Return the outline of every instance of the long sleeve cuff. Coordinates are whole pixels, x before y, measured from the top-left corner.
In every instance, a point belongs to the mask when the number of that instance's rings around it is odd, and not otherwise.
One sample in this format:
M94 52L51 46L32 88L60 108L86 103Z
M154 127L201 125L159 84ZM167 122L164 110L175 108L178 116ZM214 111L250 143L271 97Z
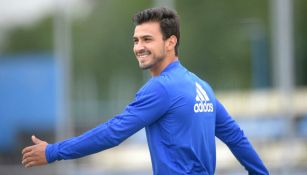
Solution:
M48 144L46 148L45 155L46 153L46 158L49 164L50 163L51 163L57 160L61 160L60 156L59 158L58 149L58 144Z

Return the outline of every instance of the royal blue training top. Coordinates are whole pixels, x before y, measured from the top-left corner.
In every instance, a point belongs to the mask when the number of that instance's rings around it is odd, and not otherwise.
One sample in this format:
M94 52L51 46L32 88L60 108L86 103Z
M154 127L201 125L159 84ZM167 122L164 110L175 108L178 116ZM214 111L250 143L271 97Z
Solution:
M211 175L215 173L216 159L216 153L215 136L222 140L230 149L235 156L250 174L268 174L268 171L238 125L229 115L223 106L216 98L210 86L202 80L182 66L179 61L174 61L165 68L159 76L152 77L137 93L134 100L126 107L122 113L102 124L77 137L53 144L48 144L46 151L46 158L49 163L59 160L66 159L74 159L98 152L118 145L127 138L141 129L145 127L147 139L151 157L153 173L155 175Z

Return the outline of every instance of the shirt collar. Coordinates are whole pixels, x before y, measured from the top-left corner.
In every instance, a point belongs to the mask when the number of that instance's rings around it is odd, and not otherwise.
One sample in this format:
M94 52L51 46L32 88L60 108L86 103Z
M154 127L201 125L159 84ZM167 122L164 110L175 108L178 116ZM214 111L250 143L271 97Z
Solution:
M172 62L164 68L162 72L161 71L160 75L173 69L181 65L179 60L177 58L176 60Z
M161 74L165 72L167 72L174 68L179 66L180 65L180 61L178 59L174 61L169 64L161 73Z

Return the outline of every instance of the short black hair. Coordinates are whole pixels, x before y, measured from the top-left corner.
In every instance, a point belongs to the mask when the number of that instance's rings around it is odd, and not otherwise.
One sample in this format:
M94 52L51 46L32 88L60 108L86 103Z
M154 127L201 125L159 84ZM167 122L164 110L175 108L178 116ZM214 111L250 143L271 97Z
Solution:
M173 35L177 37L177 42L175 48L175 53L177 57L178 55L178 49L180 37L180 32L179 17L175 11L167 8L165 7L157 7L153 8L149 8L139 12L133 16L133 21L135 25L139 25L146 22L159 22L162 35L163 35L163 39L165 40L172 36Z

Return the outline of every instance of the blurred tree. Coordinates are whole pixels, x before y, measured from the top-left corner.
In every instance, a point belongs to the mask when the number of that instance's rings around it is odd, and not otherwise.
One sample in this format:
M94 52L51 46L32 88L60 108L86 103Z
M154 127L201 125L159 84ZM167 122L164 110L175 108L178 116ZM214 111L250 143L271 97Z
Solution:
M224 0L217 1L201 0L177 0L175 6L181 18L181 44L179 52L179 56L183 64L209 82L216 90L237 89L248 89L252 87L252 47L249 23L256 21L263 30L266 43L270 43L268 39L270 34L270 17L269 0L253 0L249 1L239 0L230 1ZM74 87L74 92L80 92L79 84L83 84L84 79L91 78L98 90L96 94L98 99L108 99L110 87L114 76L123 76L130 80L136 90L143 84L143 74L139 69L132 51L132 37L134 28L131 18L136 11L153 6L153 1L135 0L128 1L114 0L106 0L104 1L93 1L94 7L92 11L86 18L82 18L73 22L72 30L72 47ZM51 16L33 26L24 28L16 28L9 33L8 42L2 53L31 52L52 52L53 43L52 38L53 22ZM307 1L301 0L294 0L295 37L296 79L298 85L307 85L306 69L307 63L306 54L306 36L304 19L307 11ZM266 64L270 65L271 57L267 56Z
M230 89L245 89L251 87L251 47L249 31L245 24L252 20L258 20L267 33L268 25L268 3L266 0L258 1L244 1L240 0L232 1L214 1L192 0L188 1L180 0L177 3L177 8L182 20L182 37L180 57L186 65L215 87L215 89L221 90Z
M294 49L295 65L296 85L299 86L306 86L307 84L307 68L306 70L307 64L307 41L306 43L307 38L307 34L306 30L307 26L306 20L307 12L307 1L305 0L295 0L294 3Z
M132 39L133 31L132 18L133 14L142 9L150 7L150 1L144 1L140 0L128 1L113 0L111 1L96 1L95 7L90 15L86 20L78 21L74 27L74 40L73 51L75 62L74 63L76 79L81 74L86 74L90 72L98 82L99 89L104 89L110 80L110 76L116 74L121 74L138 79L141 85L142 79L142 75L137 66L136 60L132 51ZM98 92L101 98L106 98L108 92L103 90Z
M8 32L7 42L4 46L2 53L5 54L14 53L43 52L51 53L53 50L53 21L52 17L46 17L44 19L32 26L17 27Z
M88 122L82 113L82 111L78 111L78 106L82 105L84 110L85 103L84 96L91 96L89 101L96 99L99 104L98 111L89 116L97 116L96 120L101 122L101 114L107 119L120 111L128 102L132 100L134 94L141 86L144 80L142 71L138 68L138 64L132 50L133 44L132 35L133 37L134 26L132 23L132 17L136 12L151 6L151 1L135 0L130 1L112 0L107 1L95 1L94 7L91 14L84 20L77 21L73 27L73 33L74 83L74 99L76 110L76 117L83 123ZM89 107L87 115L93 110ZM93 120L90 122L95 123L97 121ZM92 125L91 123L87 125Z

